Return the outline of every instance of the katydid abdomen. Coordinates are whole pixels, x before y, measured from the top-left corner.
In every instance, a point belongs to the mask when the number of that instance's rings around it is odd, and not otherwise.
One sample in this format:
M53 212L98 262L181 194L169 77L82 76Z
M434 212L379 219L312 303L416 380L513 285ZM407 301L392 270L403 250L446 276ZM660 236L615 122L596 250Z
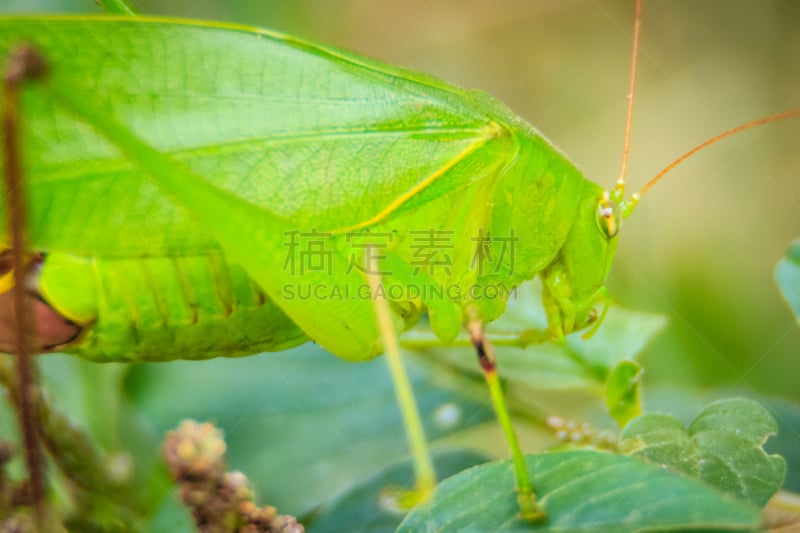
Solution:
M228 264L220 252L211 252L205 255L169 257L110 258L104 257L83 258L56 253L47 256L41 270L39 293L54 309L78 324L85 324L85 332L75 341L60 349L97 361L118 361L192 359L226 356L232 357L285 349L307 341L307 337L259 288L240 268Z
M71 96L97 121L73 115L51 99L46 89L33 88L25 94L26 125L23 145L31 210L29 236L32 249L47 255L41 271L43 295L53 308L89 329L70 350L94 359L195 358L286 348L309 337L343 358L364 359L379 353L371 301L358 295L364 236L385 234L386 277L409 294L415 285L432 283L450 290L445 297L394 297L398 320L406 327L420 314L413 308L427 305L435 332L446 341L459 332L467 307L476 307L487 321L503 312L506 296L486 298L469 289L503 284L507 290L543 271L557 337L586 324L613 254L615 241L598 228L596 216L603 189L587 180L535 130L485 94L464 91L436 79L272 33L235 26L206 27L168 20L50 19L0 21L0 49L6 51L20 42L34 42L52 66L52 87L67 79L83 94ZM330 259L329 269L298 269L287 263L291 234L319 232ZM151 179L159 164L143 165L134 153L140 146L149 146L201 179L167 184ZM447 236L448 268L419 264L413 238L426 233ZM333 282L348 294L316 301L294 297L285 290L299 283L312 286ZM510 256L493 240L493 259L475 258L476 237L486 235L514 239ZM230 264L228 279L218 271L187 275L175 262L211 263ZM58 273L61 262L86 265L79 284ZM227 282L243 291L232 296L233 308L215 301ZM236 61L246 55L264 58L259 72ZM101 64L92 77L78 80L72 75L86 65ZM113 121L110 131L100 123L102 115ZM220 112L219 99L231 103ZM113 134L123 128L123 140Z

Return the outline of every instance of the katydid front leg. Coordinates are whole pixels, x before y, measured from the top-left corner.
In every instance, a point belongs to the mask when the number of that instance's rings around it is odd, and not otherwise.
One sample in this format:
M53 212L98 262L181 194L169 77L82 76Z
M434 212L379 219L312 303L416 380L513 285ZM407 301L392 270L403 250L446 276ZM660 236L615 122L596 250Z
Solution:
M403 414L407 435L414 459L416 479L416 490L411 495L411 499L423 502L435 484L435 476L419 416L397 346L397 338L393 327L388 304L380 288L380 279L374 264L367 276L369 281L378 323L383 341L386 355L395 384L395 389ZM496 415L504 431L505 436L513 457L517 492L517 498L521 516L524 520L537 521L547 516L538 504L522 452L508 410L497 371L497 365L492 346L484 331L484 325L476 308L471 308L468 313L469 319L467 326L470 341L477 353L479 363L488 386Z
M488 386L496 415L503 429L508 444L511 450L514 465L518 503L522 518L531 521L537 521L542 519L546 516L544 510L538 505L522 451L512 424L510 416L506 405L505 398L497 371L496 360L492 347L484 332L484 324L476 309L470 309L468 313L470 318L467 326L470 338L478 356L479 363Z

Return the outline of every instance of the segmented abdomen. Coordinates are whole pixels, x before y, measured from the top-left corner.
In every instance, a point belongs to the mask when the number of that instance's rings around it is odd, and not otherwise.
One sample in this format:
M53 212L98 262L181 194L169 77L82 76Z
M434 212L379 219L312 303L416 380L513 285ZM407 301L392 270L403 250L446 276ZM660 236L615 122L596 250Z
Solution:
M178 359L202 359L221 356L231 357L249 355L263 351L277 351L305 342L307 338L241 269L228 263L221 253L212 252L207 254L170 257L102 258L78 258L73 256L52 254L46 258L42 271L42 296L55 308L71 319L71 304L75 313L87 316L87 310L95 306L95 315L76 344L64 350L97 361L162 361ZM63 289L63 282L58 284L58 289L49 290L48 275L54 276L59 269L70 274L70 278L83 281L73 285L81 294Z

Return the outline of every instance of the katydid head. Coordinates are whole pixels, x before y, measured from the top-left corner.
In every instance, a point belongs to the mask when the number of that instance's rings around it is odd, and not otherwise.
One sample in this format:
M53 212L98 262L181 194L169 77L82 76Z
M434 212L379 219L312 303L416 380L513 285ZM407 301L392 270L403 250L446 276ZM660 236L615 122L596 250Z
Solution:
M575 329L579 329L595 322L595 326L584 337L590 336L602 320L604 313L598 318L593 307L602 296L608 303L608 296L604 284L616 252L618 235L622 220L631 214L645 192L682 161L706 147L724 138L752 127L787 118L800 116L800 108L746 123L716 136L688 151L666 167L653 178L637 193L625 199L625 158L623 162L623 172L615 187L609 191L599 191L597 186L588 185L579 206L577 217L560 252L559 259L545 271L546 300L550 299L554 304L548 313L560 325L555 332L558 337Z
M604 284L615 255L622 214L621 208L608 191L603 191L596 185L586 180L575 219L557 258L543 273L546 312L553 332L557 338L595 322L599 325L598 315L595 306L599 298L608 299Z
M556 261L544 274L544 299L549 323L557 338L595 322L595 326L583 337L590 337L602 321L608 308L608 295L604 285L616 252L618 235L623 217L629 213L636 201L636 194L628 204L624 200L625 178L628 161L639 34L641 17L641 0L636 0L633 39L632 66L628 97L628 104L621 172L615 188L610 191L601 190L597 185L587 182L582 195L576 218ZM602 313L599 317L594 306L600 296L607 301Z
M622 175L613 189L606 191L587 181L582 194L576 217L556 260L543 271L544 288L545 292L544 299L549 322L555 338L562 338L564 334L585 327L594 322L596 327L600 325L603 315L598 316L594 307L600 298L608 300L608 295L604 285L616 252L618 236L622 220L631 214L645 192L677 165L700 150L726 137L752 127L787 118L800 116L800 108L746 123L720 134L692 149L675 160L646 184L640 191L625 199L624 161ZM589 336L594 332L594 328L584 336Z

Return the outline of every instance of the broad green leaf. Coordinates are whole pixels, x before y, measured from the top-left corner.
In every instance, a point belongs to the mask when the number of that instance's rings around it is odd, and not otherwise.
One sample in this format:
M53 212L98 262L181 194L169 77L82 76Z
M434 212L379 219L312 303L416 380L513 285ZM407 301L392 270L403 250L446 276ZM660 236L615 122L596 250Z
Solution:
M619 363L612 371L606 381L605 396L606 405L610 414L622 428L632 419L641 414L641 402L639 392L639 384L641 379L642 369L635 361L626 360Z
M244 471L255 485L258 496L283 513L303 515L348 487L361 482L409 453L386 362L382 358L359 364L345 362L309 344L294 350L239 359L143 364L132 369L127 385L128 394L142 417L147 420L147 429L138 431L158 438L185 417L213 421L225 431L230 467ZM491 408L484 402L476 402L438 384L432 367L409 364L409 373L429 440L433 440L493 419Z
M540 501L548 514L547 521L536 525L527 524L518 519L512 466L510 462L495 462L470 469L444 481L438 488L433 502L414 510L397 529L398 533L453 532L517 532L530 531L574 533L589 532L625 533L638 531L692 529L705 531L726 530L753 530L760 522L760 511L753 506L701 484L631 457L590 450L575 450L527 456L527 463Z
M775 274L775 278L783 296L793 311L800 324L800 239L791 244L787 250L786 255L776 266Z
M778 423L778 434L768 440L765 446L767 452L777 454L783 457L787 463L787 471L783 486L784 490L800 492L800 447L798 443L800 436L800 405L789 401L774 399L767 399L763 401Z
M745 399L733 399L714 402L702 410L687 429L676 417L665 414L647 414L630 421L620 436L621 446L630 450L632 455L645 458L689 477L701 480L722 490L746 499L756 505L763 506L781 485L786 471L786 461L780 456L767 454L762 447L768 436L777 433L778 426L767 410L754 401Z
M610 371L622 361L634 359L665 324L664 316L626 310L612 305L604 322L591 339L583 340L581 332L570 335L563 346L548 342L518 348L519 339L532 330L544 330L547 326L541 302L541 285L537 282L523 284L517 289L516 296L509 299L506 313L486 328L496 348L500 374L511 384L538 390L582 389L600 393ZM468 339L462 335L455 342L454 347L444 347L426 327L420 326L405 335L402 340L404 346L421 352L433 361L452 365L467 373L480 372L472 357L464 357L464 348L470 346Z
M337 533L343 530L376 533L393 533L407 513L396 508L387 493L394 488L409 488L413 486L413 470L411 462L407 460L390 466L364 482L349 489L323 508L320 514L316 515L307 528L307 533ZM454 450L437 454L433 457L438 479L444 479L473 466L486 462L489 458L479 453L466 450Z
M767 453L780 455L787 461L787 470L782 489L800 493L800 447L797 440L800 435L800 404L782 399L763 396L752 397L766 408L778 424L777 434L769 438L763 447ZM702 407L715 400L723 399L723 392L728 398L731 394L730 388L710 393L660 386L646 387L643 401L650 412L669 412L688 424ZM753 393L752 389L736 391L736 395L744 397Z

